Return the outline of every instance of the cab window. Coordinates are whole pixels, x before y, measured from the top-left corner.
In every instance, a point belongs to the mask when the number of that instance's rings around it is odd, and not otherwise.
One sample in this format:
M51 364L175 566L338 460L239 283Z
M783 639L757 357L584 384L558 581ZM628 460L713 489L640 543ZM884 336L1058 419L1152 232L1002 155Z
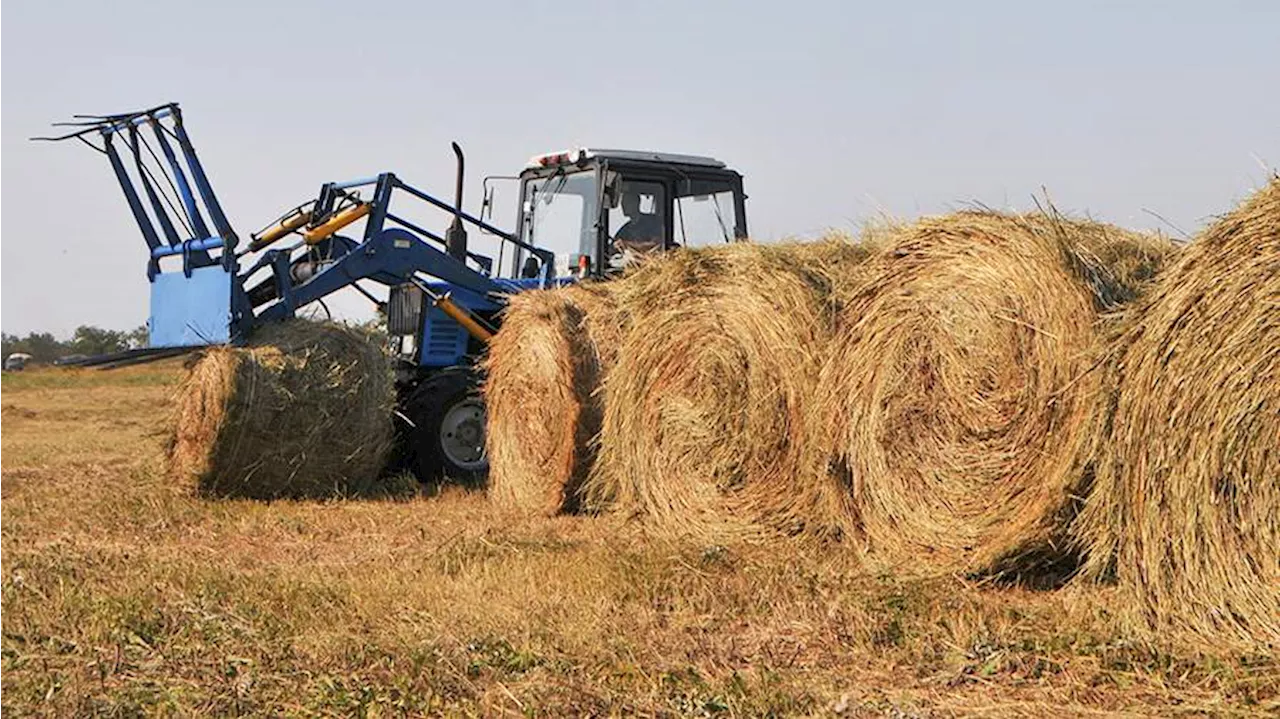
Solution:
M674 243L681 246L697 247L734 241L737 222L734 189L732 183L720 180L707 180L685 179L676 183L677 193L675 199L673 224L674 228Z

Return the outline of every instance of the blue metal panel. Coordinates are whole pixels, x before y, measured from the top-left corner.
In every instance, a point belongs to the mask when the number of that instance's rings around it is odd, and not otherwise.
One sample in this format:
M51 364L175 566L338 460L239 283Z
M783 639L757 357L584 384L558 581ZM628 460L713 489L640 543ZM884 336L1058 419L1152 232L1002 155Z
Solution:
M189 277L180 271L157 274L151 284L151 315L148 321L150 347L177 347L227 343L231 336L231 293L233 277L220 264L193 269Z
M445 367L457 364L467 354L468 333L454 320L437 307L431 307L424 315L424 323L422 335L423 344L420 355L420 365L430 367Z

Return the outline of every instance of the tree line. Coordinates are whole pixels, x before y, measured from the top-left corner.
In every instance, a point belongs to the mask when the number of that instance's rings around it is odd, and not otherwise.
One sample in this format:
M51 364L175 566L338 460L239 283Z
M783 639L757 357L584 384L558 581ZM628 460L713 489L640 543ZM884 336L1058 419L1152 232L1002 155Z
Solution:
M48 332L32 332L23 337L14 334L0 333L0 357L6 358L13 353L25 353L31 355L33 363L50 363L59 358L74 355L91 356L118 352L147 345L148 332L144 325L132 330L110 330L86 325L78 327L69 339L61 341Z

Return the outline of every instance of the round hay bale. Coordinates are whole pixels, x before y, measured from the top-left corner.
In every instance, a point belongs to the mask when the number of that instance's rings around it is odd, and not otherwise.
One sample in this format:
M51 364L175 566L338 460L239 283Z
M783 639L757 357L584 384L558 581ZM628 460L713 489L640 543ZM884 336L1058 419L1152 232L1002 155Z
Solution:
M1140 634L1214 647L1273 652L1280 648L1280 179L1272 179L1269 185L1204 232L1162 278L1122 340L1116 385L1095 483L1077 527L1090 553L1085 575L1097 578L1114 573L1121 587L1128 619Z
M487 410L487 451L490 463L489 495L499 506L525 513L547 515L578 509L579 491L595 460L602 402L598 392L602 376L613 363L620 333L609 283L573 285L558 289L529 291L514 295L504 312L503 325L488 347L484 396Z
M845 307L842 327L819 377L822 396L810 421L827 433L832 481L845 487L858 518L858 546L874 564L923 571L977 571L1029 576L1068 570L1074 559L1065 555L1065 526L1074 509L1093 428L1099 314L1135 296L1173 247L1171 243L1091 222L1071 221L1049 213L1021 216L974 211L923 220L901 231L895 245L870 264L871 278ZM1148 257L1151 269L1132 256Z
M203 353L180 387L168 465L169 476L205 495L262 499L321 497L363 492L371 488L383 471L393 440L391 418L396 394L389 364L380 347L360 332L333 324L297 321L262 326L248 348L216 348Z
M622 281L617 298L631 325L621 345L616 366L606 379L600 458L586 488L590 505L637 516L659 534L722 542L772 531L822 533L839 531L845 517L844 498L832 487L811 482L818 474L802 470L811 450L803 417L816 380L820 355L831 327L833 285L851 280L870 250L848 242L833 241L806 245L731 245L673 252L645 264Z

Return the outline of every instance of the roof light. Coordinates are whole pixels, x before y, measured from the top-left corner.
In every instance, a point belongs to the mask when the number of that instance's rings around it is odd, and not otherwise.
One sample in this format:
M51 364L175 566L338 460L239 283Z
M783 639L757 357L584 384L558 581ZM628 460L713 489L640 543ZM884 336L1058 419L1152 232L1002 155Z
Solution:
M580 164L590 159L619 160L677 165L690 165L722 169L727 167L725 163L711 157L661 152L580 147L576 149L535 155L529 161L526 168L545 168L557 165L570 164Z
M544 167L558 164L562 164L570 162L570 152L561 152L543 155L538 158L538 164Z
M579 164L590 157L589 151L580 148L575 150L569 150L538 155L531 158L528 164L529 167L548 167L565 164Z

